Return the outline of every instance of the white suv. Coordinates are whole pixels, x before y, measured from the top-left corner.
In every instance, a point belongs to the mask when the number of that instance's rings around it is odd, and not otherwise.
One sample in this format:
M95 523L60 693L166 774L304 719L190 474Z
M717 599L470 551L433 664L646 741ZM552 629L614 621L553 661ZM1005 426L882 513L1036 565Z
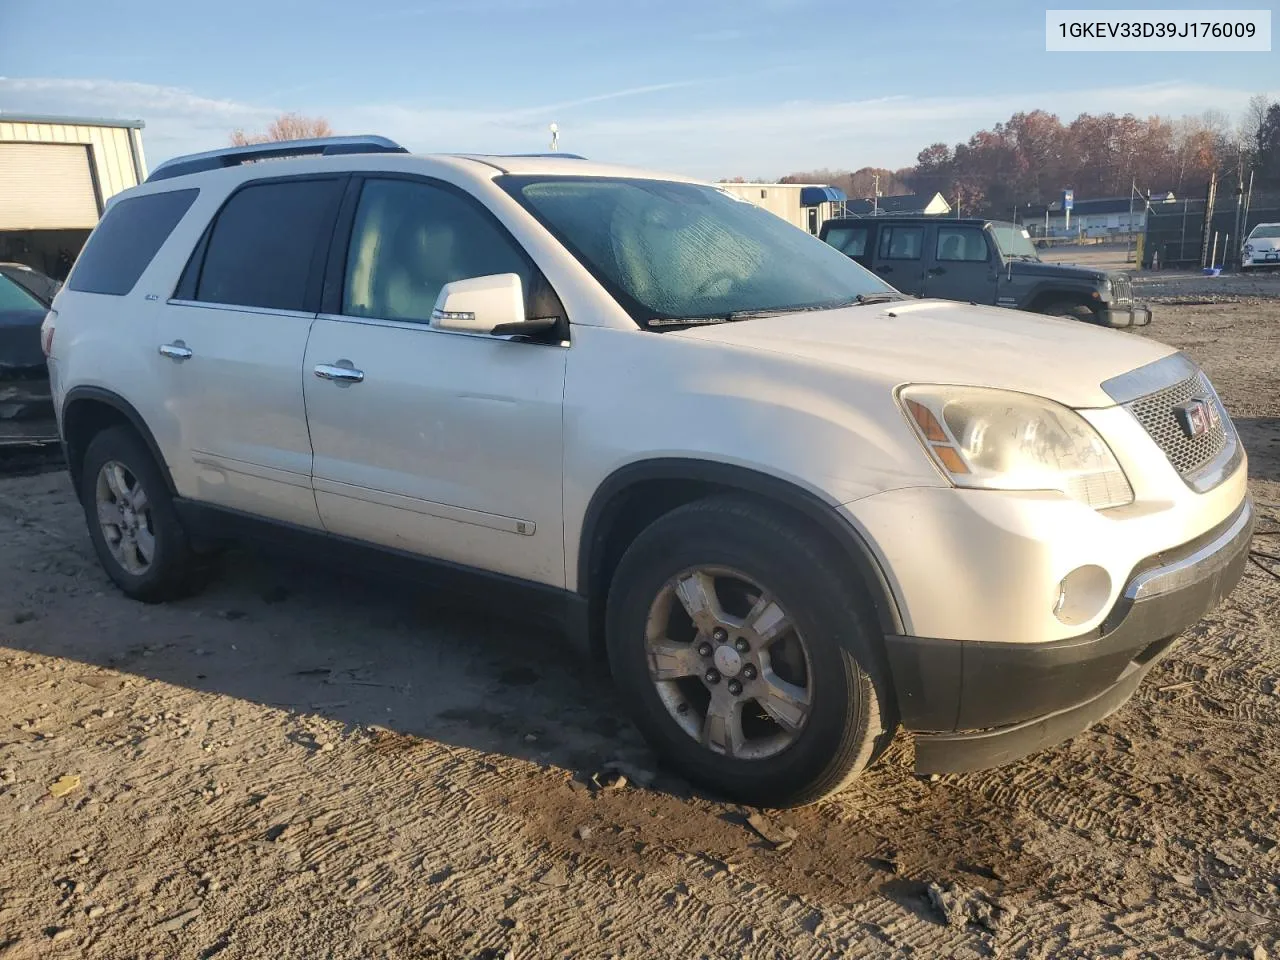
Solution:
M346 138L214 152L172 161L112 202L53 306L43 333L67 457L103 567L129 597L156 602L190 589L218 541L256 534L373 569L405 568L456 591L480 591L508 609L552 618L589 652L606 656L622 698L653 745L688 778L742 801L770 806L806 802L840 788L873 760L899 726L913 733L919 772L962 772L1006 762L1075 734L1122 704L1182 631L1211 609L1241 576L1253 521L1242 446L1207 378L1186 356L1145 338L997 308L906 298L822 241L710 185L562 156L412 156L382 138Z

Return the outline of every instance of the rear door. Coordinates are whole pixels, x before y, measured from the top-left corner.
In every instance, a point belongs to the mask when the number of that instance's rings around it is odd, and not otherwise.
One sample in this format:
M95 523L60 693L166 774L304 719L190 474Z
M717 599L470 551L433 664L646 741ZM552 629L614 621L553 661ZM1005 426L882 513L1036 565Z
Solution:
M254 181L232 193L201 240L158 324L153 366L179 431L179 472L193 479L190 497L264 517L312 527L321 526L311 486L312 453L305 416L302 368L308 336L318 308L324 264L346 175Z
M948 299L985 304L995 304L998 275L996 255L991 239L981 226L966 224L948 224L940 222L934 228L934 239L929 245L930 258L926 266L923 295L927 297Z
M924 250L929 226L922 224L880 223L874 251L873 271L893 287L907 294L922 295L924 287Z

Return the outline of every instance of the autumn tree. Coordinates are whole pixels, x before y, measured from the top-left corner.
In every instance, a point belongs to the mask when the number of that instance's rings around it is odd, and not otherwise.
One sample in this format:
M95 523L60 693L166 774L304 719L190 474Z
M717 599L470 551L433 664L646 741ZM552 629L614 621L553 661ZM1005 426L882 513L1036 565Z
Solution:
M1239 123L1218 109L1174 120L1167 117L1084 113L1065 123L1046 111L1021 112L952 146L937 142L918 152L915 168L893 171L867 167L855 172L822 170L791 175L791 182L822 182L841 187L851 198L871 196L870 174L881 174L881 191L887 195L906 192L941 194L964 213L1008 217L1018 208L1054 201L1065 188L1073 188L1078 199L1128 196L1133 186L1143 193L1171 190L1178 196L1199 196L1215 174L1222 190L1239 191L1252 170L1261 184L1280 186L1280 106L1262 95L1252 98Z
M876 178L879 177L879 189L883 195L895 195L907 192L907 185L902 172L884 168L864 167L854 171L822 169L795 173L785 176L778 182L789 183L819 183L839 188L850 198L870 198L876 188Z
M264 133L247 134L243 129L235 129L230 138L232 145L239 146L272 142L333 136L334 132L328 120L320 117L306 117L296 113L286 113L273 120Z

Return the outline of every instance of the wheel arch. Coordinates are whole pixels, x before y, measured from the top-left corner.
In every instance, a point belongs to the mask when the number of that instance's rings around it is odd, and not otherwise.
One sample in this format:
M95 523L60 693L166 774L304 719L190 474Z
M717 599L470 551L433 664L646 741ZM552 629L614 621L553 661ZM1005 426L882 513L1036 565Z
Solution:
M142 416L132 404L118 393L101 387L82 385L69 390L63 402L61 419L63 444L68 470L78 490L85 453L93 437L102 430L117 425L128 425L141 437L151 454L170 492L176 495L176 488L167 464L153 435Z
M577 569L577 592L587 600L589 637L593 647L601 641L605 600L616 565L634 537L657 518L683 504L718 494L738 493L778 506L801 518L841 554L865 592L881 633L898 635L904 631L901 612L883 568L864 537L835 513L833 504L789 480L746 467L721 462L686 458L656 458L628 464L615 471L597 488L585 512L580 536Z
M1095 313L1100 303L1092 299L1089 290L1049 285L1043 285L1032 293L1027 309L1032 312L1042 312L1051 305L1062 302L1066 302L1087 307Z

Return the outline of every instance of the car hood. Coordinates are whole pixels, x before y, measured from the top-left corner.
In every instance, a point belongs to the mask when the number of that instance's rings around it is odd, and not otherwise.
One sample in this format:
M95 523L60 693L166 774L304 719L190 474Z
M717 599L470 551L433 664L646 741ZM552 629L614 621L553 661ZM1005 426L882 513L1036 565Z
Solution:
M1115 271L1106 271L1087 267L1069 264L1049 263L1041 261L1020 261L1012 261L1012 275L1039 278L1049 278L1091 284L1095 284L1105 279L1124 275Z
M1084 323L995 307L981 307L940 300L907 300L888 303L791 314L699 327L663 334L788 355L828 366L839 366L866 380L878 380L892 386L913 382L952 383L996 387L1042 396L1074 408L1105 407L1115 404L1101 387L1102 382L1176 352L1173 348L1149 339Z
M1280 249L1280 238L1264 237L1246 239L1245 243L1256 251Z

